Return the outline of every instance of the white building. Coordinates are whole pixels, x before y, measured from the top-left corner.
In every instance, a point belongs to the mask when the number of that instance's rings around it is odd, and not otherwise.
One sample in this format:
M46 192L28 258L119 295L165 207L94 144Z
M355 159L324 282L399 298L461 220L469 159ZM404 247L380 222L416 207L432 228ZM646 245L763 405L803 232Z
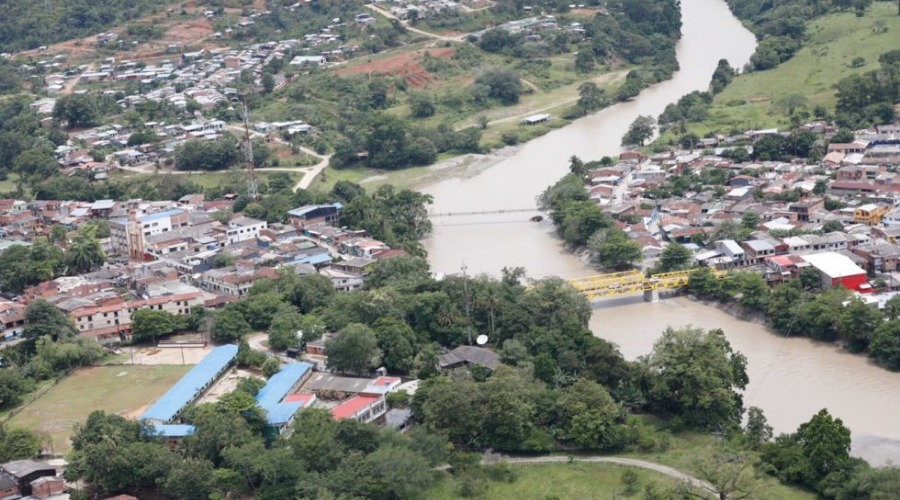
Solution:
M267 228L267 222L246 217L239 216L229 221L227 232L227 242L229 245L252 239L256 239L259 235L261 231Z

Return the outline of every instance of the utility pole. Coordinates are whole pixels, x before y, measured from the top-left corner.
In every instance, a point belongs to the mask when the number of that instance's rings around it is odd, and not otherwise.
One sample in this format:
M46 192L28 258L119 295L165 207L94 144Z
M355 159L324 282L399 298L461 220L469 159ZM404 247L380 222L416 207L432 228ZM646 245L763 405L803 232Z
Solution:
M462 268L463 273L464 287L464 294L465 306L467 321L467 339L470 346L472 345L471 325L470 306L470 301L468 289L467 267L464 262Z
M246 98L246 93L242 94L243 114L243 118L245 133L243 145L248 172L248 195L251 201L258 200L258 187L254 167L254 163L252 145L250 134L248 112L248 108Z

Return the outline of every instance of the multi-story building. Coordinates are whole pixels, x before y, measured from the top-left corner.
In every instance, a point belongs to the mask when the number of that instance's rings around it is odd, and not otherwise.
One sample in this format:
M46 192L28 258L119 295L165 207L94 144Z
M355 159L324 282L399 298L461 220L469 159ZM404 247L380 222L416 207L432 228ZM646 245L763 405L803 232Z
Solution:
M188 226L189 222L188 212L181 209L173 209L137 217L133 220L125 219L116 219L109 222L113 249L120 255L136 260L144 259L146 238L150 236L160 234Z
M135 311L141 309L151 309L165 311L174 314L189 314L191 307L204 304L203 294L199 290L195 292L122 302L95 307L83 308L72 312L69 316L82 336L94 338L99 342L103 344L119 342L122 336L129 338L131 329L131 314Z
M212 269L203 273L199 279L199 285L204 289L217 294L228 295L236 297L244 296L249 290L257 279L265 278L276 279L275 269L268 267L262 267L258 269L247 269L239 267L226 267L228 268Z
M261 221L247 217L240 216L232 219L228 222L227 237L227 243L230 245L244 241L258 238L261 232L267 228L267 222Z

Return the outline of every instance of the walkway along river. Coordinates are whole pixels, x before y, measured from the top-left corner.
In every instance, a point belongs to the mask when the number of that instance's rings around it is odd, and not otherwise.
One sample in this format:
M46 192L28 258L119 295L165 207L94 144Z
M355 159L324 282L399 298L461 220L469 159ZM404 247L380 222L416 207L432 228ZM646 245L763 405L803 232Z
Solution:
M597 303L591 325L595 334L617 343L629 360L649 352L654 341L666 327L690 324L706 328L722 328L736 349L748 356L751 382L745 395L745 403L762 407L777 432L790 432L824 406L843 419L853 432L853 452L877 464L889 459L900 464L900 376L869 364L864 357L843 353L834 346L797 338L783 339L755 324L737 320L715 309L682 299L660 303L644 303L640 296ZM535 205L535 197L566 173L569 156L575 154L588 161L619 153L621 137L637 115L659 115L667 105L690 91L705 89L719 59L727 58L733 67L743 67L756 47L754 37L731 14L723 0L682 0L683 36L676 50L681 69L672 79L644 91L634 101L618 104L536 139L504 156L498 155L490 169L475 169L423 188L436 199L431 210L438 213L489 212ZM532 277L551 276L574 277L595 272L563 248L549 221L533 223L525 212L434 218L434 233L425 243L434 272L457 273L465 263L469 273L486 273L497 276L504 266L523 266Z

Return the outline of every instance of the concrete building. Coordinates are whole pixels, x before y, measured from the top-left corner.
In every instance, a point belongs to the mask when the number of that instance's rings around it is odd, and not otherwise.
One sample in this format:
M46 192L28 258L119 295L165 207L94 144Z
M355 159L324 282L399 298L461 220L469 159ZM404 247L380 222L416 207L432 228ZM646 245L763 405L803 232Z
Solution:
M228 228L226 232L227 236L227 243L230 245L244 241L258 238L261 232L267 228L267 222L242 216L238 216L230 220L228 224Z
M75 310L69 314L69 318L73 321L81 336L93 338L102 344L112 344L120 342L122 337L129 338L131 330L131 314L135 311L141 309L151 309L165 311L174 314L189 314L191 307L204 304L203 294L198 291L188 293L137 300Z
M822 281L822 288L841 286L850 290L865 293L871 292L872 288L867 282L866 271L859 267L847 256L834 252L826 252L804 256L803 259L819 271Z
M160 234L189 226L188 212L181 209L174 209L136 217L133 221L126 218L111 220L109 224L111 233L112 247L118 254L134 260L142 260L145 255L145 243L147 237Z

